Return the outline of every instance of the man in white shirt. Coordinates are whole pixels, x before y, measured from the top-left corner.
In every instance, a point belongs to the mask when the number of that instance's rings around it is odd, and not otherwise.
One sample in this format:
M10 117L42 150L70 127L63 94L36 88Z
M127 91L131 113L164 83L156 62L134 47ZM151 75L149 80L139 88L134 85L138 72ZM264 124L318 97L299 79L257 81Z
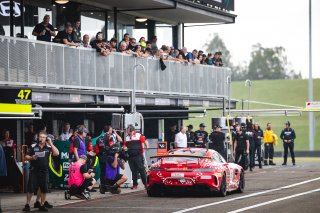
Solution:
M175 143L175 148L186 148L187 146L187 142L186 127L181 127L181 128L180 132L176 134L175 139L174 145Z
M70 131L70 125L69 123L65 123L64 125L64 129L62 133L59 138L59 140L64 141L68 141L69 139L72 135L72 131Z

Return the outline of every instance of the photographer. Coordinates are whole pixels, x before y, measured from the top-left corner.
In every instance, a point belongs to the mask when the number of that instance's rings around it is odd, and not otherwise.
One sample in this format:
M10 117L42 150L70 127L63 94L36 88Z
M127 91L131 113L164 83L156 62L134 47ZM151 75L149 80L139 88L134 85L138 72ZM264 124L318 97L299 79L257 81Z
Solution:
M48 211L47 207L45 206L46 194L48 191L48 177L49 173L48 169L49 165L49 157L51 152L53 156L58 156L59 152L57 148L53 145L52 141L47 136L46 132L41 131L38 135L38 143L32 144L29 148L25 157L26 160L30 161L31 166L30 168L29 179L27 189L27 202L23 210L29 212L30 210L30 203L33 193L37 191L40 187L41 197L41 204L38 211Z
M108 152L106 166L106 173L105 177L106 179L105 181L108 186L110 186L110 192L114 194L118 194L121 193L121 189L119 187L124 183L127 181L127 177L121 174L120 173L120 168L124 170L125 166L124 167L125 162L124 160L119 158L120 156L121 148L119 144L115 144L114 143Z
M68 184L70 188L70 190L74 190L75 194L79 195L83 195L85 198L87 195L86 190L92 190L94 185L96 182L94 178L96 174L92 172L92 169L87 170L87 165L86 163L87 159L87 155L80 155L79 159L69 167L69 173Z
M139 173L143 184L146 186L146 172L144 164L144 158L143 154L144 150L144 144L146 147L146 149L149 149L149 144L145 137L139 133L136 132L134 126L130 124L127 128L127 133L126 140L124 143L124 149L128 151L129 158L128 159L130 168L132 172L132 175L133 185L130 189L137 189L138 184L137 179L138 181L138 173Z
M104 134L97 139L96 144L95 150L97 155L99 159L100 169L100 179L101 183L100 188L100 193L103 194L105 193L104 187L105 183L104 180L106 172L106 162L107 152L112 145L115 144L120 144L121 141L122 143L122 138L118 135L116 131L114 131L112 127L108 125L104 126Z

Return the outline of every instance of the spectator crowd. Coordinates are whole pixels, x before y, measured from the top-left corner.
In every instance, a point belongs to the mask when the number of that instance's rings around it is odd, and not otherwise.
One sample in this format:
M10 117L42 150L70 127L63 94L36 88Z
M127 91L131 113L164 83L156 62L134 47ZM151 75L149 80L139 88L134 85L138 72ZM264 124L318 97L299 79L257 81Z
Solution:
M81 35L81 23L79 19L73 24L69 22L65 23L64 30L60 31L56 34L53 27L50 23L50 15L45 15L42 22L36 25L33 31L33 35L37 37L38 40L63 44L71 47L94 48L101 56L107 56L113 52L118 52L144 58L158 58L158 59L174 61L184 64L199 64L219 66L223 66L222 57L222 53L219 51L212 53L205 54L204 51L195 49L190 52L186 47L179 49L165 45L158 46L157 41L157 36L153 36L152 41L147 41L143 36L138 41L127 33L125 33L119 44L117 39L113 38L109 41L105 38L103 36L102 32L97 32L95 38L90 38L89 34Z

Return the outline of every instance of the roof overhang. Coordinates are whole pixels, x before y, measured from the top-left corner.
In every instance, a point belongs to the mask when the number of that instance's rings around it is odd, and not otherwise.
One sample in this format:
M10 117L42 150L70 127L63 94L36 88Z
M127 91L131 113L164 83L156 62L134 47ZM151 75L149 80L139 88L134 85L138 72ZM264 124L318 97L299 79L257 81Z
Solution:
M135 0L136 1L128 0L107 0L109 1L101 0L90 0L90 2L87 0L73 0L76 2L87 4L100 8L111 10L115 8L120 12L126 14L139 17L145 17L149 19L173 25L180 23L234 23L235 21L236 15L223 10L212 7L210 7L189 1L183 0Z

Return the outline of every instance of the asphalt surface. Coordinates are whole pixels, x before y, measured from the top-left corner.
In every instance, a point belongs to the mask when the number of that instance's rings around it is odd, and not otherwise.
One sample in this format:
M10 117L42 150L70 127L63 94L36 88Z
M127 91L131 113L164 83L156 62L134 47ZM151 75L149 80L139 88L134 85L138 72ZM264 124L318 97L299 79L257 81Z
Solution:
M236 193L232 193L223 198L219 197L211 197L207 195L187 194L179 194L157 198L152 198L148 197L145 191L138 191L133 193L117 195L63 206L57 206L49 212L118 212L158 212L254 212L286 212L295 213L320 212L320 161L307 160L304 162L298 162L297 166L287 165L289 166L267 166L262 169L257 168L252 172L246 172L245 176L246 182L245 192L241 194Z

